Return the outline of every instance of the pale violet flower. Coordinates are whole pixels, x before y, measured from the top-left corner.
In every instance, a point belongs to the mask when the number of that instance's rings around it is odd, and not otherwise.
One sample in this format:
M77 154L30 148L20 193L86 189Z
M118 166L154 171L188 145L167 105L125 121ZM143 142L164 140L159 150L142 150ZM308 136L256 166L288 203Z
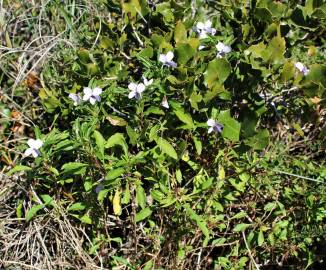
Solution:
M101 192L99 191L101 191L106 187L102 184L99 184L95 189L95 191L97 194Z
M35 139L29 139L27 142L27 143L29 147L28 150L27 148L24 154L25 156L29 156L31 155L35 158L42 154L40 152L39 150L42 146L43 145L43 141L39 139L33 140Z
M143 83L146 87L151 85L153 83L153 79L147 80L143 75Z
M131 91L128 96L129 99L133 98L137 98L135 99L139 100L141 99L141 94L145 89L145 85L142 83L137 84L135 83L130 83L128 86L129 90Z
M219 123L212 119L209 119L207 122L208 127L209 125L208 133L210 133L214 131L215 132L221 133L223 128L223 125L219 124Z
M228 46L221 42L218 42L218 44L216 46L218 52L217 55L218 58L221 58L226 54L230 52L232 51L230 50L232 50L230 46Z
M164 54L160 54L159 59L159 61L165 65L169 66L176 69L177 65L174 61L171 60L174 58L174 55L172 51L169 51L166 55Z
M93 106L96 102L96 101L100 102L101 101L101 97L100 96L102 92L102 89L98 87L97 87L93 89L89 88L90 87L85 87L83 91L84 93L83 100L85 101L89 100L89 101Z
M82 98L80 94L78 94L70 93L69 96L69 98L73 100L74 101L74 105L76 106L82 102Z
M306 76L309 72L309 70L304 64L300 62L297 62L296 61L295 66L302 74Z
M164 96L162 100L161 105L165 108L169 109L169 106L168 101L166 96Z
M212 22L209 20L208 19L205 23L201 22L198 22L196 26L196 31L199 35L199 38L202 39L206 38L209 35L207 34L215 35L216 31L216 29L214 28L212 28Z

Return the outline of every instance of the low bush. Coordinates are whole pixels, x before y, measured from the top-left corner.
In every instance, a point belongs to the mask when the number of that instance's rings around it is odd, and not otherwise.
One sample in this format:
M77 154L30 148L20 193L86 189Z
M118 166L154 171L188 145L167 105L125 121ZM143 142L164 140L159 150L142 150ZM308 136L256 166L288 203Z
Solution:
M82 23L78 31L75 25L70 26L69 33L78 40L78 47L60 44L53 57L43 65L38 79L31 85L17 85L12 95L15 102L26 102L33 107L25 114L36 126L26 127L25 133L30 140L8 145L23 154L6 172L9 176L24 173L28 190L32 188L32 204L25 208L24 203L28 196L20 195L20 200L15 200L16 215L29 223L50 214L64 217L84 229L89 240L83 243L83 247L99 266L110 268L124 264L127 269L270 269L290 267L297 269L316 267L324 258L326 205L325 188L325 98L326 76L325 53L325 30L326 6L320 1L204 1L108 1L97 2L100 12L92 18L92 24ZM67 9L60 8L62 20L68 23L74 15ZM10 139L12 125L4 121L3 128L5 137ZM5 97L1 114L11 113ZM9 89L14 83L3 79L2 84ZM11 158L16 154L7 152L6 156Z

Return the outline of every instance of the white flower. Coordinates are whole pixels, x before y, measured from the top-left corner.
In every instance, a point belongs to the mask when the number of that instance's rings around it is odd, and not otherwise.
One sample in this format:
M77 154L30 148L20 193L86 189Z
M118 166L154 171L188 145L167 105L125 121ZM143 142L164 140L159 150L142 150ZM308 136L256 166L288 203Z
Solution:
M143 82L146 87L152 84L153 83L153 79L147 80L143 75Z
M138 101L139 100L141 99L141 94L145 89L145 85L142 83L137 84L135 83L130 83L128 86L129 90L131 90L131 91L128 96L129 100L130 99L135 97Z
M101 101L101 97L100 96L102 92L102 89L98 87L97 87L93 89L89 88L90 87L85 87L83 91L84 93L84 95L83 100L85 101L89 100L92 105L93 105L97 102L96 101L100 102Z
M221 42L218 42L217 46L216 44L216 47L218 51L217 56L218 58L222 58L225 54L231 52L231 50L232 50L230 46L228 46Z
M42 147L43 143L44 142L39 139L33 140L35 139L29 139L27 142L27 143L29 147L25 152L24 154L25 156L29 156L31 155L35 158L42 154L40 152L39 149Z
M209 125L208 133L210 133L214 131L215 132L221 133L223 128L223 125L219 124L219 123L212 119L209 119L207 122L208 127Z
M295 66L302 74L306 76L309 72L309 70L304 64L300 62L297 62L296 61Z
M169 51L166 55L162 54L160 54L159 59L159 61L163 63L163 65L165 65L169 66L173 68L176 68L177 66L177 64L173 61L172 60L174 56L173 52L171 51Z
M166 108L169 109L169 106L168 101L166 96L164 96L162 100L161 105Z
M207 36L207 34L215 35L216 31L216 29L214 28L212 28L212 22L209 20L204 23L200 22L197 23L196 27L196 31L199 35L199 38L202 39L206 38Z
M199 51L205 49L205 46L201 45L198 47L198 49Z
M74 101L74 105L76 106L81 103L82 99L81 95L79 94L70 93L69 95L70 96L68 97Z

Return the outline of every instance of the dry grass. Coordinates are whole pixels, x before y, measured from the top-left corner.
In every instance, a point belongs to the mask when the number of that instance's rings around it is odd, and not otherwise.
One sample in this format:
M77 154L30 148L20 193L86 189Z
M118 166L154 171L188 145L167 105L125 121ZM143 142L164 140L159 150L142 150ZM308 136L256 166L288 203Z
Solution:
M25 211L33 205L33 199L31 195L32 189L26 187L26 179L22 177L8 177L3 173L12 167L21 158L21 154L13 149L16 143L26 138L24 129L35 125L30 114L30 106L26 102L16 103L15 96L17 88L27 83L29 74L40 74L43 64L51 60L55 55L58 46L70 47L75 48L78 41L74 33L82 23L93 24L85 21L85 13L92 14L97 13L93 6L85 1L67 1L65 7L72 15L70 19L57 16L51 16L49 9L54 1L46 0L36 1L22 0L12 1L0 0L0 35L1 39L0 50L0 72L5 80L0 82L0 101L4 102L11 110L15 112L15 116L0 115L0 119L13 123L14 127L22 127L19 133L14 128L7 137L0 136L0 157L2 154L0 181L1 188L0 195L0 267L16 269L103 269L99 256L90 257L82 246L90 240L82 227L76 227L66 215L62 207L58 206L53 210L47 210L44 215L39 216L27 224L24 218L17 218L16 209L19 197L24 198L23 207ZM41 85L44 86L41 78L37 78Z
M39 216L32 221L26 224L24 220L16 218L15 209L8 207L0 212L1 223L1 229L0 252L1 256L0 263L3 267L15 266L16 267L23 267L23 269L105 269L98 266L97 257L93 259L87 254L83 248L83 243L88 240L85 232L82 228L78 228L70 222L68 218L63 214L59 216L58 207L55 211Z

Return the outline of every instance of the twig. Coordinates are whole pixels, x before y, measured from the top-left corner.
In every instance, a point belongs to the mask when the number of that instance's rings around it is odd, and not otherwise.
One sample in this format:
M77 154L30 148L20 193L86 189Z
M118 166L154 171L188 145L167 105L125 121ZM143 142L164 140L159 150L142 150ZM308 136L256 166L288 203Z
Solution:
M25 267L33 269L42 270L42 268L35 267L31 265L25 264L20 262L10 261L4 261L0 260L0 262L2 262L4 264L11 264L16 265L14 264L19 265L20 265Z
M282 171L278 170L276 170L274 169L273 171L280 174L284 174L287 175L292 176L303 179L316 182L321 183L326 183L323 181L317 180L312 178L298 175Z
M261 270L260 269L256 262L255 261L255 260L252 255L251 251L248 244L246 240L246 237L244 232L243 230L242 234L244 242L248 251L248 254L253 263L257 270Z

